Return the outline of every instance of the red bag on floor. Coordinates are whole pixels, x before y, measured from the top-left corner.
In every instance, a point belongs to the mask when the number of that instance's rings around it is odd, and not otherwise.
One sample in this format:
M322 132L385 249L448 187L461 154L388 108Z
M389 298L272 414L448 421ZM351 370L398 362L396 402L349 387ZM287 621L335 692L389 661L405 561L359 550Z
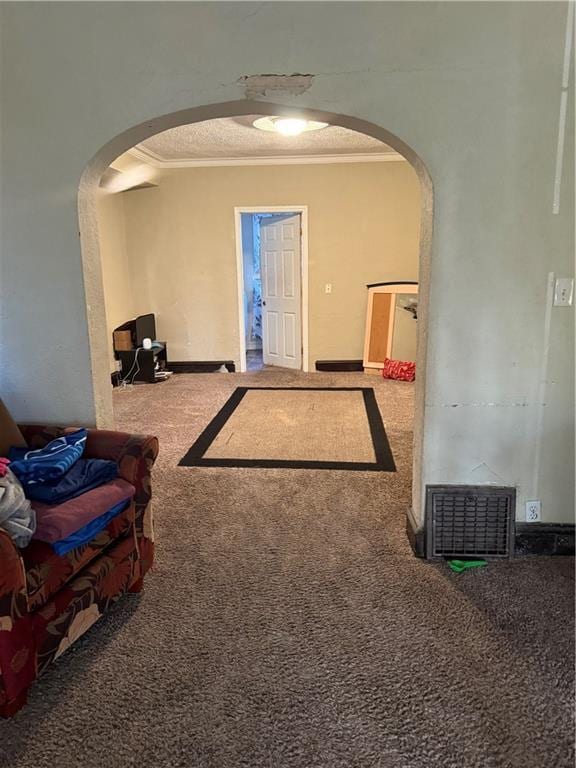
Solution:
M387 379L392 379L411 382L415 380L415 363L413 362L394 360L386 358L382 372L383 377Z

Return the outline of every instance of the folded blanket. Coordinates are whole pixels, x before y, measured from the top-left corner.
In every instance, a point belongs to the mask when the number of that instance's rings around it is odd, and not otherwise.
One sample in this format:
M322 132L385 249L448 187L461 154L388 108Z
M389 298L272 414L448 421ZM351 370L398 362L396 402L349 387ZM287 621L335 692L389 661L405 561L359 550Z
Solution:
M80 429L74 432L64 435L49 442L44 448L32 450L27 448L12 447L9 452L9 458L11 462L11 469L20 480L26 489L29 485L53 482L65 475L80 457L84 450L87 437L87 429Z
M52 545L57 554L61 556L74 549L90 542L99 532L103 530L112 519L126 509L129 505L131 500L127 499L115 505L97 518L93 520L83 527L66 538L57 542Z
M37 527L33 538L53 544L70 536L104 514L115 505L131 500L135 492L134 487L123 479L117 478L95 489L89 491L76 498L54 505L47 505L40 502L34 501L32 505L36 513Z
M66 474L54 483L30 484L25 486L26 495L29 499L50 504L56 504L76 497L117 477L118 469L116 462L99 459L80 459L70 468Z
M35 513L25 496L23 488L17 477L8 468L4 476L0 478L0 529L5 530L18 547L22 548L27 546L36 528L36 518Z

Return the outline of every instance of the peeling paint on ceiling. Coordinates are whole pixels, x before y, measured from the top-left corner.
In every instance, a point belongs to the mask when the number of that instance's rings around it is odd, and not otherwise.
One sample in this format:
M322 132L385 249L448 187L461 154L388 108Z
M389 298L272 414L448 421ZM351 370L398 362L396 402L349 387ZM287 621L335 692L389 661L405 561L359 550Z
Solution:
M311 88L313 81L314 75L310 74L301 74L295 73L290 75L280 74L243 75L237 82L244 89L246 98L252 98L260 96L275 95L280 93L293 96L302 94Z

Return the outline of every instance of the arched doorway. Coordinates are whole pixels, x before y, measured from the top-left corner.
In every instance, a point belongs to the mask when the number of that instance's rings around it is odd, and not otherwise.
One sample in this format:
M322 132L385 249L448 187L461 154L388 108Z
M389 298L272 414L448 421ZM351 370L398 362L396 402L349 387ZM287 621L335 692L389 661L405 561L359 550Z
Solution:
M292 114L296 111L305 118L324 122L368 135L385 143L404 156L417 174L421 189L421 218L419 272L419 312L417 361L418 375L416 381L414 425L412 507L417 515L422 504L421 469L423 438L423 418L426 383L426 367L428 340L427 326L433 213L433 191L431 178L424 163L414 150L397 137L378 125L350 116L253 100L241 100L192 108L157 117L133 127L114 138L101 148L86 167L80 181L78 195L78 208L90 349L97 426L109 426L113 423L111 388L106 362L107 356L107 341L96 205L96 195L102 175L115 159L132 147L157 133L182 125L220 118L255 114L270 115Z

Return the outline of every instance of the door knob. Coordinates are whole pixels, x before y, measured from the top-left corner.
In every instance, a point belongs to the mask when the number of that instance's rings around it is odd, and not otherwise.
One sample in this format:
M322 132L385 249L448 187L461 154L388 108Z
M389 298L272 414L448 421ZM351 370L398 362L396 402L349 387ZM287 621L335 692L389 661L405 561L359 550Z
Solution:
M264 306L266 306L266 301L263 301L262 304Z

